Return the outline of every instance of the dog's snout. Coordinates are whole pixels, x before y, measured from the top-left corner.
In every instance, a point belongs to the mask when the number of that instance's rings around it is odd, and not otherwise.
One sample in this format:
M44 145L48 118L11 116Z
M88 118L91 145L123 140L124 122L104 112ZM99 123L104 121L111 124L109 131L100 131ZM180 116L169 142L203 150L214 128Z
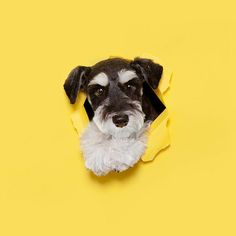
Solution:
M129 120L129 119L128 115L116 115L112 117L112 120L113 122L116 126L117 127L121 128L127 125Z

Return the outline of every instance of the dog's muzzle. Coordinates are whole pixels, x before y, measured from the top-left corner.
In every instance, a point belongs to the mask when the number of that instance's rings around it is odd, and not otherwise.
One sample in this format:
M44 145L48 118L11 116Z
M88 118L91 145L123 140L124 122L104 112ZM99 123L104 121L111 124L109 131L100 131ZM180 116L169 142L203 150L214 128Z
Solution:
M135 101L131 103L127 105L127 104L123 103L124 108L121 107L120 111L115 110L114 107L110 106L111 105L104 104L98 107L95 111L94 115L93 120L102 133L111 135L112 136L118 138L126 138L130 137L139 131L142 127L144 123L144 118L145 116L142 110L141 104Z

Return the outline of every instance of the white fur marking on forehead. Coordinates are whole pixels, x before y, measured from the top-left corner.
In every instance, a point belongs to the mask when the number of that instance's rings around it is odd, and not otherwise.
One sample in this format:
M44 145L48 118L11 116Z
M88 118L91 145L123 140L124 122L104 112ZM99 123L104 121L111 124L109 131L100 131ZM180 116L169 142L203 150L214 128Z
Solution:
M136 77L137 77L137 73L136 75L135 71L122 69L122 70L118 72L119 80L119 82L123 84Z
M108 78L108 76L103 72L102 72L98 74L89 82L89 85L93 85L97 84L103 86L107 86L109 81Z

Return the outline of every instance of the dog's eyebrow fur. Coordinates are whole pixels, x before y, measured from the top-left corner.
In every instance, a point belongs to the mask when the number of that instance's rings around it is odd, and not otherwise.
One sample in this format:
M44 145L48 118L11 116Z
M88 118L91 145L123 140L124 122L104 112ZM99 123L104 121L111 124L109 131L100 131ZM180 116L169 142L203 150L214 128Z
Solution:
M109 82L108 77L104 72L102 72L98 74L92 78L88 85L95 85L97 84L105 87L106 86L107 86Z
M136 71L131 70L127 70L123 69L118 72L119 82L123 84L126 83L132 79L138 76L137 75L135 72Z

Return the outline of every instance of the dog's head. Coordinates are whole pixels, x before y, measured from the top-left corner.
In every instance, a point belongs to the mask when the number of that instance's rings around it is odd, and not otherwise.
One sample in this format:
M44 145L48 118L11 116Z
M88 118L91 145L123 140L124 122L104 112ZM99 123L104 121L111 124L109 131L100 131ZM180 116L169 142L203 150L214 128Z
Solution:
M153 89L157 88L163 69L161 65L155 63L149 59L137 58L131 61L119 58L112 58L99 62L92 67L79 66L72 70L65 82L64 87L66 93L69 98L71 103L74 104L76 100L78 92L81 90L85 92L88 100L94 112L93 120L102 132L117 137L128 137L139 130L140 130L144 123L145 114L143 110L143 83L146 81Z

